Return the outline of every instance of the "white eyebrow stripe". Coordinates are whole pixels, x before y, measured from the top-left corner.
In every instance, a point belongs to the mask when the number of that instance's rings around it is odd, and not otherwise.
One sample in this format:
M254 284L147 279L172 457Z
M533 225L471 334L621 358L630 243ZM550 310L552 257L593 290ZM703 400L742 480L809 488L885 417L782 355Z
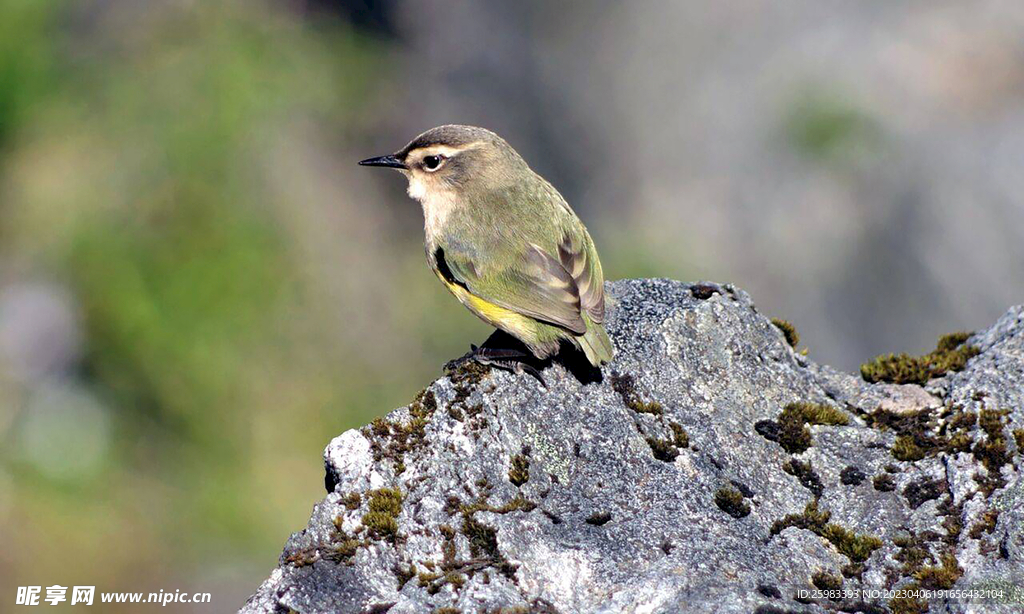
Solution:
M413 149L410 154L415 153L422 158L430 155L438 155L450 157L464 151L477 148L483 144L483 141L475 141L460 147L455 147L447 145L435 145Z

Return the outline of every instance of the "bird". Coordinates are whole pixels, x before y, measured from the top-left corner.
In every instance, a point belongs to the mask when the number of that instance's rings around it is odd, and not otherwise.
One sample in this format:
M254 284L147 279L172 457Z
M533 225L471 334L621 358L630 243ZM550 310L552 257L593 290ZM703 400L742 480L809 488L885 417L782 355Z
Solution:
M466 125L443 125L423 132L395 153L361 160L360 165L396 169L408 178L408 195L421 204L424 217L424 245L429 266L447 289L468 309L486 323L522 342L529 353L513 348L471 346L475 361L520 373L525 370L545 382L535 368L528 364L530 355L542 361L557 354L564 340L582 351L590 365L598 369L612 360L615 350L604 327L605 304L603 272L595 245L583 223L557 189L532 169L510 144L490 130Z

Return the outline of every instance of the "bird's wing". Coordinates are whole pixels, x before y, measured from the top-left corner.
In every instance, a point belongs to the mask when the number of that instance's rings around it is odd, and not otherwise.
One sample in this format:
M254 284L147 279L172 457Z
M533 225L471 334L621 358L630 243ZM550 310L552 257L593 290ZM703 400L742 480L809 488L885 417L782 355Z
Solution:
M448 254L441 250L434 254L439 272L448 282L463 285L471 294L505 308L541 321L559 326L579 335L586 333L587 327L582 315L584 310L593 321L602 322L604 313L604 305L600 266L593 255L593 246L588 236L574 238L568 232L552 254L536 244L530 244L521 256L512 260L510 264L499 269L478 267L468 255L455 251Z
M563 267L572 276L580 298L581 307L594 323L602 323L604 319L605 305L603 290L603 273L596 249L589 235L584 230L580 232L567 231L557 248L559 261Z

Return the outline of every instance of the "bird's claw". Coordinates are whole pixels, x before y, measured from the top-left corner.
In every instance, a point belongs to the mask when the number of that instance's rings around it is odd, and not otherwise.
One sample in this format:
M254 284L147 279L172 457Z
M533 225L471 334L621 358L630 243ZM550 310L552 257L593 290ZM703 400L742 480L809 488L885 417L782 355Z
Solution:
M525 362L531 356L518 350L510 349L500 349L471 346L473 350L470 356L480 364L508 371L517 374L527 373L539 381L543 387L547 388L546 382L538 369Z

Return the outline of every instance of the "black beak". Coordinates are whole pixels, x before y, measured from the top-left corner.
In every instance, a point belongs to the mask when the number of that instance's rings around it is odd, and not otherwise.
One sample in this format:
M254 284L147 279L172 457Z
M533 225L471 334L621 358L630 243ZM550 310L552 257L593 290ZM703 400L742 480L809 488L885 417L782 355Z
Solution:
M393 155L388 155L361 160L358 165L385 167L400 169L405 169L407 168L405 164Z

